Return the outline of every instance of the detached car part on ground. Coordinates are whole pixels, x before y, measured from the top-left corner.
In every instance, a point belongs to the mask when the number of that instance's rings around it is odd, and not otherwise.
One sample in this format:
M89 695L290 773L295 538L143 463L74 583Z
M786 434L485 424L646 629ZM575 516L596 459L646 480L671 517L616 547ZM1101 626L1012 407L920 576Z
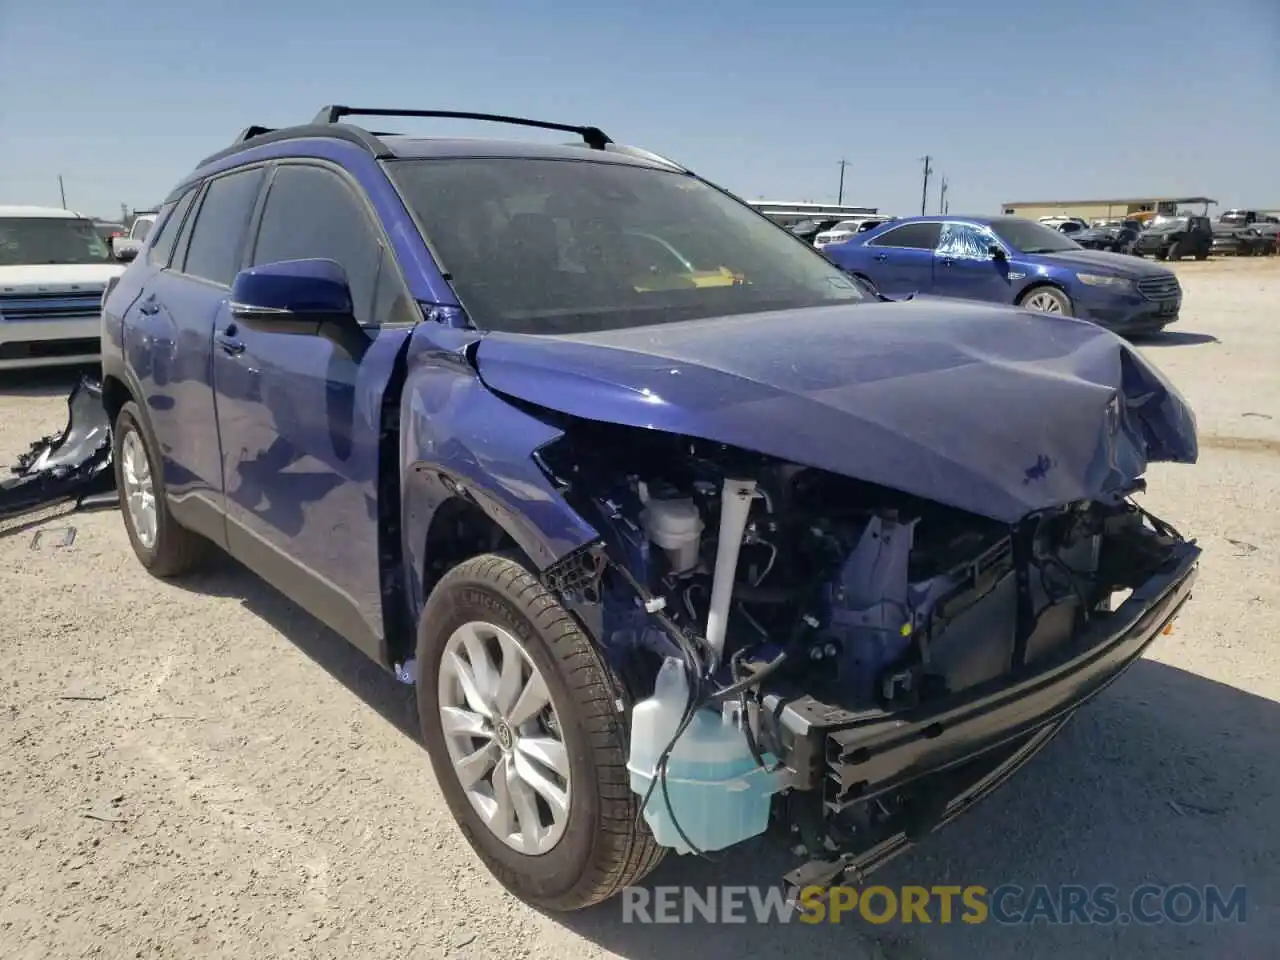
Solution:
M0 535L16 521L20 521L49 508L65 504L75 509L115 504L111 461L110 423L103 405L101 384L82 377L68 395L68 424L60 434L44 437L34 442L9 470L10 476L0 481Z
M1200 550L1133 502L1149 461L1196 461L1195 418L1175 389L1125 342L1089 322L948 300L881 302L795 237L678 165L577 126L583 147L375 136L338 119L361 111L327 107L312 125L272 132L255 127L179 185L165 204L146 249L107 297L103 325L104 388L127 531L140 562L159 576L193 570L212 540L405 680L416 682L423 737L443 792L469 843L514 893L551 910L584 908L641 879L667 851L716 851L772 832L802 854L788 880L801 887L867 871L973 804L1038 751L1084 701L1116 678L1170 622L1189 595ZM689 268L623 239L638 232L672 246ZM362 261L393 282L369 308ZM723 270L733 283L700 284L696 275Z

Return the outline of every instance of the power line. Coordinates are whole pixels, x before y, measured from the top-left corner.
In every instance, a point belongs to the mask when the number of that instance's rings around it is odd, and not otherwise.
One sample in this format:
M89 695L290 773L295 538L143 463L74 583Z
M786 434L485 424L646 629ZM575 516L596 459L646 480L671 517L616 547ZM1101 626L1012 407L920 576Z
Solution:
M920 159L923 161L923 178L922 195L920 213L922 216L926 214L927 194L929 178L933 171L931 164L931 156L927 155Z

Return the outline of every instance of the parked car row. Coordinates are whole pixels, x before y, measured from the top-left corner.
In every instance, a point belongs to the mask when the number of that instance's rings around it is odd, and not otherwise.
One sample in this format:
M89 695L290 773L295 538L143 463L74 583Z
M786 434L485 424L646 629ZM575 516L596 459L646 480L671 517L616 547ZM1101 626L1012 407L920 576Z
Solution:
M804 888L865 874L987 796L1048 743L1074 712L1142 655L1189 598L1201 550L1132 500L1151 461L1195 462L1195 418L1181 395L1137 350L1104 329L1156 328L1176 317L1182 292L1168 267L1077 245L1061 232L1018 218L919 217L849 227L847 238L813 250L676 162L613 141L598 128L481 115L409 110L391 116L464 118L574 133L581 146L376 135L357 120L386 112L326 106L311 123L278 130L252 127L177 183L101 299L102 397L125 530L139 563L160 578L193 571L214 547L230 553L417 691L422 740L460 832L503 885L544 909L579 910L639 881L668 853L714 852L769 833L796 859L786 882ZM102 240L89 223L69 225L81 257L106 270ZM19 238L50 256L68 256L43 225Z
M1280 255L1280 222L1256 221L1246 224L1228 222L1224 218L1216 222L1213 227L1212 253L1219 255L1258 256Z
M1163 260L1190 258L1203 260L1212 255L1272 255L1280 251L1277 245L1277 233L1280 229L1280 218L1254 211L1232 209L1226 212L1215 222L1205 216L1185 215L1161 215L1142 220L1135 218L1100 220L1090 225L1078 218L1062 217L1041 217L1039 222L1068 235L1084 248L1153 257Z

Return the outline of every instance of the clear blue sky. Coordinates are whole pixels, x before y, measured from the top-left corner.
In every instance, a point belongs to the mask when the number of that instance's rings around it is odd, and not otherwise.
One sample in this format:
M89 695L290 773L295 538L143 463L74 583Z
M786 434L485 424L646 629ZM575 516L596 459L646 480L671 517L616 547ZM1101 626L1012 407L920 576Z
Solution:
M1228 205L1280 207L1280 0L750 0L583 4L579 0L426 2L405 0L208 0L0 0L0 202L58 203L57 173L64 174L69 205L100 216L157 202L198 158L227 144L244 125L302 123L329 102L503 112L600 125L617 139L671 155L744 196L835 201L840 157L848 158L845 200L908 214L920 208L920 158L928 152L950 180L951 211L994 212L1001 201L1205 193ZM392 129L474 136L475 128L420 121Z

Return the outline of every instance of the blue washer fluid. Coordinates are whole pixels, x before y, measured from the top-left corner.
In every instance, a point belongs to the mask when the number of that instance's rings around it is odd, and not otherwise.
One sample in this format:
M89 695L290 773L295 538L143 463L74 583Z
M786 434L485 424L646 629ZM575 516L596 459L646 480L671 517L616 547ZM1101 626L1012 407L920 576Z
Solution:
M643 814L658 843L683 854L695 851L681 836L680 829L699 851L719 850L763 833L768 825L772 795L784 786L782 772L770 773L758 765L733 714L705 708L696 715L674 745L666 767L666 800L661 779L653 788ZM688 701L688 681L682 661L668 657L659 671L653 695L633 708L628 768L631 789L643 798L654 781L658 762L679 725ZM765 762L772 767L777 760L764 753Z

